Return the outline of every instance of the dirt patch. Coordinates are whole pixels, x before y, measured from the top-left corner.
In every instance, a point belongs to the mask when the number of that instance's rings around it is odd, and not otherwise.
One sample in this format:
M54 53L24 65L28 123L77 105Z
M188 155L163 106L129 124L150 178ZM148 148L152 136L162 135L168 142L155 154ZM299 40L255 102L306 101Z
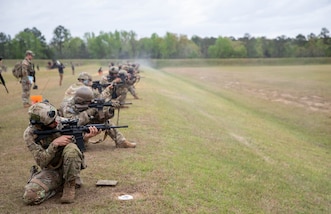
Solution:
M274 102L278 102L287 105L291 105L299 107L304 108L311 111L318 111L322 112L327 113L331 111L331 102L320 96L316 95L307 95L301 96L292 94L278 90L263 89L255 88L251 88L239 83L241 82L236 82L236 84L231 84L231 87L226 87L233 90L240 91L244 92L250 95Z
M330 97L325 97L326 86L322 87L318 84L325 84L325 80L320 82L316 81L310 81L308 77L300 81L295 77L288 75L292 70L287 71L278 75L277 69L273 68L269 71L264 68L257 67L253 69L251 68L234 67L228 68L215 67L197 68L184 67L180 68L165 68L164 71L190 77L199 81L200 83L213 86L227 90L231 90L244 95L257 97L272 102L276 102L288 105L304 108L310 111L315 111L327 113L331 113L331 101Z

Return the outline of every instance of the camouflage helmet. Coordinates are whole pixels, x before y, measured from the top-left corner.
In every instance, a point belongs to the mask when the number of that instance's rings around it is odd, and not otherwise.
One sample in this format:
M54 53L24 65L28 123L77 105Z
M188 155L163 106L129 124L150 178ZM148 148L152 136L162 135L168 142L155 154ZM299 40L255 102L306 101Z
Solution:
M81 72L78 77L78 80L87 80L92 81L92 76L86 72Z
M74 96L74 100L75 106L79 109L84 109L88 108L88 104L93 100L94 96L93 92L90 87L82 86L76 92Z
M54 106L47 102L38 102L30 107L28 111L29 118L32 125L43 125L47 126L54 122L57 116L57 110Z
M111 68L110 66L109 73L110 74L117 74L119 72L119 68L116 66L112 66Z
M118 73L120 74L118 75L122 75L127 76L128 75L126 70L121 69Z
M129 72L127 73L133 74L134 72L134 68L133 67L129 67L127 71Z
M26 55L30 55L35 56L35 55L31 50L27 50L25 54Z

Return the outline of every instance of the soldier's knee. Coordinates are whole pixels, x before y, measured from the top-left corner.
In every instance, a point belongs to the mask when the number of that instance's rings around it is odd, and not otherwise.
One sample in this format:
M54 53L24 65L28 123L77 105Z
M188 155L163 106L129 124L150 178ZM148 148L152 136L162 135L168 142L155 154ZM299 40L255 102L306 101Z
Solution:
M23 197L23 202L28 205L32 205L39 204L45 200L46 196L46 190L42 187L39 185L35 183L28 183L25 187L25 191Z

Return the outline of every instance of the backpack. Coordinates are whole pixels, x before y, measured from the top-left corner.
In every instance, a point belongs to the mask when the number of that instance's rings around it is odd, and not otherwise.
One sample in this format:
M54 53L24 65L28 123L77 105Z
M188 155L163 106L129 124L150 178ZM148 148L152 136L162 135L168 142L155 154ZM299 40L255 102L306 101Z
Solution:
M17 79L22 77L23 76L22 69L22 62L17 62L12 70L13 75L17 78Z

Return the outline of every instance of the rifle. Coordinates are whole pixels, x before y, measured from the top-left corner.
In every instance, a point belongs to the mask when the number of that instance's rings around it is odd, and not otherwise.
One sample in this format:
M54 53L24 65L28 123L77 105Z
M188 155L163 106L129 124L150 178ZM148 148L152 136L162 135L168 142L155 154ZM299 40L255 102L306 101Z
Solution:
M104 106L116 107L116 105L112 104L114 103L110 101L106 102L105 99L95 99L87 106L90 108L97 108L98 110L102 110ZM131 102L127 102L129 103L122 103L119 105L129 105L133 103Z
M99 93L102 93L103 89L111 85L115 86L119 85L123 85L123 83L111 83L101 84L100 81L93 81L92 84L91 88L92 87L94 89L98 89Z
M1 82L5 88L7 92L8 94L9 92L5 84L5 81L2 76L1 71L0 73L0 78Z
M104 118L103 111L102 113L103 107L108 107L106 106L117 108L115 107L119 107L115 105L111 101L107 102L103 99L95 99L87 106L90 108L97 108L97 109L99 113L100 118ZM119 105L127 105L132 104L131 102L129 103L124 103Z
M63 127L62 129L42 130L36 130L35 129L34 134L38 135L36 141L38 141L52 134L57 133L61 133L61 135L71 135L75 137L78 148L83 152L86 150L84 143L83 136L83 132L85 133L89 133L89 127L95 126L98 130L106 130L120 128L128 128L128 126L127 125L117 126L110 126L106 124L88 124L84 126L77 126L78 120L68 120L66 121L62 121Z
M93 81L92 84L92 88L94 89L98 89L99 93L102 93L102 90L110 85L111 85L111 83L107 84L101 84L100 81Z
M141 78L146 78L143 76L137 75L137 79L136 83L140 82Z

